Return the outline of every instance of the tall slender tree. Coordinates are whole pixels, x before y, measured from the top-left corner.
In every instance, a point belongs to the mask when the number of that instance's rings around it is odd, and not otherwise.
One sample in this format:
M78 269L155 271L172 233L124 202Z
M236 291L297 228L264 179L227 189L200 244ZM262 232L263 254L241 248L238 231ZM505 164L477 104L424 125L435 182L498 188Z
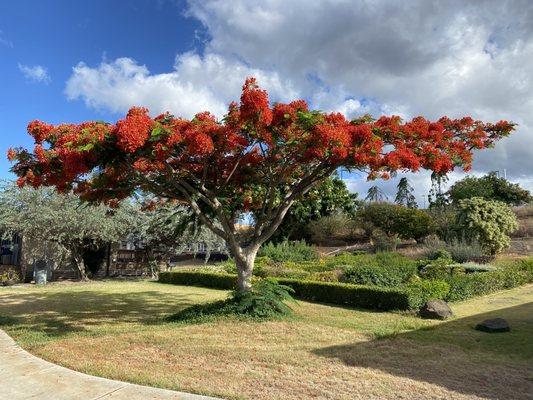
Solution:
M403 205L409 208L418 208L415 197L413 193L414 189L409 183L408 179L406 177L402 177L399 182L397 186L397 193L395 199L395 203L400 204L398 205Z
M449 179L446 175L440 174L433 172L431 175L431 188L428 196L429 208L441 208L445 207L449 203L447 194L442 187L447 183Z
M385 201L389 198L388 197L377 185L373 185L375 186L371 186L368 190L366 198L365 196L365 201L370 202L378 202Z
M9 158L16 162L13 170L19 177L19 185L52 185L63 191L73 190L89 201L105 201L113 203L140 189L165 199L173 199L187 203L202 222L216 234L225 240L237 264L239 290L250 291L254 261L260 246L272 236L294 202L341 167L367 172L369 179L386 178L397 171L417 171L422 168L444 174L457 167L470 168L473 150L486 147L513 131L513 124L503 121L493 124L474 120L468 117L455 120L444 117L434 122L418 117L404 123L398 116L384 117L375 120L365 117L348 121L341 113L326 113L310 110L304 100L270 106L267 93L259 88L253 77L245 81L239 105L231 102L227 115L220 122L209 112L198 113L191 121L164 113L152 119L146 109L133 107L125 118L114 124L99 122L53 125L37 121L30 122L28 130L37 143L34 152L18 149L9 151ZM243 212L253 219L252 228L245 233L236 226Z

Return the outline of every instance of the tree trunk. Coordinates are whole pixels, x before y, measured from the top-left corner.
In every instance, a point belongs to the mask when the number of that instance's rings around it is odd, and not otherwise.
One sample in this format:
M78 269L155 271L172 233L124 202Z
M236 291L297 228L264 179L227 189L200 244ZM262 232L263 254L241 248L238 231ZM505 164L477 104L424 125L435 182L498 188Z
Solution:
M80 279L83 281L88 281L89 279L86 273L85 263L83 259L83 256L79 255L75 255L77 256L74 256L74 260L79 273L80 273Z
M252 288L252 277L254 265L255 258L259 248L253 248L251 249L239 249L238 254L234 255L236 263L237 271L238 275L237 288L238 291L243 292L250 291Z

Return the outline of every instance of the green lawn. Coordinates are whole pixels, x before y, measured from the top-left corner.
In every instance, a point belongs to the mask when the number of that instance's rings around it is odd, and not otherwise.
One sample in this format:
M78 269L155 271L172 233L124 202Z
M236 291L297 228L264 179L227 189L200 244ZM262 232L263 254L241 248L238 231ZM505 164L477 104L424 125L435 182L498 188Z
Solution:
M296 313L293 319L260 323L225 320L195 325L165 323L163 317L191 304L224 298L225 292L200 288L166 285L153 282L99 282L72 284L55 284L44 287L30 286L0 289L0 327L14 337L24 348L46 359L86 373L138 383L229 398L280 399L322 398L327 399L504 399L527 399L533 391L533 285L507 291L453 305L456 318L448 322L426 321L406 313L382 313L301 302L294 306ZM482 319L498 316L508 319L513 332L493 335L475 331L471 328Z

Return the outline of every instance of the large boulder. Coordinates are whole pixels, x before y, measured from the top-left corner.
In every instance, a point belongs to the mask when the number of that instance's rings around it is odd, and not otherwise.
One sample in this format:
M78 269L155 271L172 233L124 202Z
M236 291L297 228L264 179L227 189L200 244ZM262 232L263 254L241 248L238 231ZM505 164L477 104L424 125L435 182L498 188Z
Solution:
M476 325L475 329L481 331L491 333L506 332L510 332L510 327L508 323L505 319L501 318L496 318L492 319L488 319Z
M448 304L443 300L429 300L421 307L419 311L419 315L423 318L433 319L437 319L444 320L454 315Z

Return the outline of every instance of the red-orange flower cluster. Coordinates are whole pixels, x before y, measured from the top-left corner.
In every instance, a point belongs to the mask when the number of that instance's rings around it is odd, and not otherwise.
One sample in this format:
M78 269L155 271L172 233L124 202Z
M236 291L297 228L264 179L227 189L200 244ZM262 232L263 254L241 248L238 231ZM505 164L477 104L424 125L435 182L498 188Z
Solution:
M33 152L20 149L8 151L8 158L16 163L14 167L21 185L53 185L61 190L74 189L88 200L108 200L126 197L138 188L180 200L185 186L202 184L204 190L214 193L230 209L256 211L266 204L261 199L273 184L280 194L315 169L331 171L340 166L367 171L370 178L381 177L386 178L398 171L418 171L421 167L444 175L456 167L471 168L473 150L487 147L513 130L513 124L503 121L493 124L474 120L469 117L458 119L443 118L432 122L420 116L404 123L399 116L384 117L374 120L367 116L349 121L341 114L310 111L305 101L301 100L270 106L267 93L259 88L254 78L248 78L244 84L240 104L231 103L227 114L221 122L208 112L199 113L191 119L176 118L167 112L151 119L146 108L134 107L115 125L98 122L52 125L37 121L30 122L28 130L37 143Z
M134 107L129 110L126 118L117 122L116 127L117 144L119 148L125 152L132 153L145 144L149 136L153 122L149 116L147 108L138 107Z

